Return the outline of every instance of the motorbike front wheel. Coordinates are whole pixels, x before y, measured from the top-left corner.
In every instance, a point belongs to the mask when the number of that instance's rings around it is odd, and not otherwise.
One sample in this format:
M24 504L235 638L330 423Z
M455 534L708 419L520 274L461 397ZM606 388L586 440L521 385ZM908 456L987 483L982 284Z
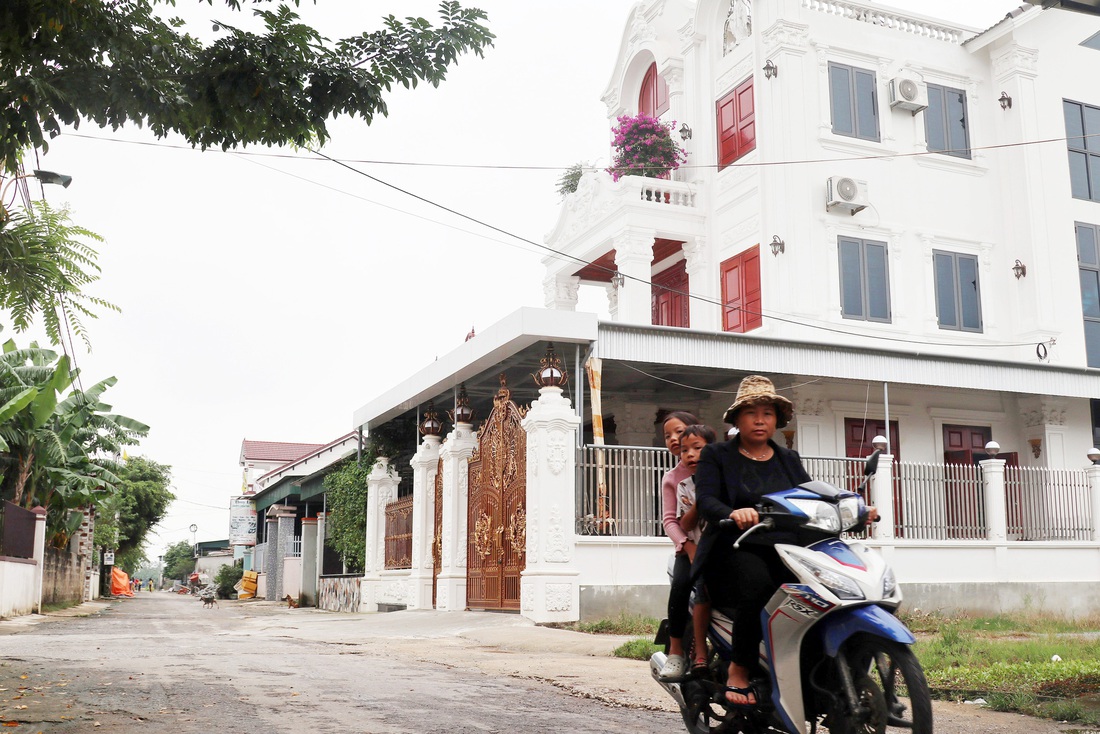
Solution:
M847 657L856 678L865 675L881 690L886 704L886 727L875 726L876 734L910 731L914 734L933 734L931 698L927 682L921 666L910 648L894 641L872 636L862 636L849 643Z

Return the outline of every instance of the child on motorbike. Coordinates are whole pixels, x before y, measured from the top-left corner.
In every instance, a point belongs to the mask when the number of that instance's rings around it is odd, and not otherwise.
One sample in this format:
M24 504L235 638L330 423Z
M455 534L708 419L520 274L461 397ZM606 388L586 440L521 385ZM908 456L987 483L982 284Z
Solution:
M696 506L695 496L694 476L703 447L717 441L717 434L710 426L696 424L686 427L680 437L681 461L692 474L680 482L677 488L678 511L679 521L691 542L697 545L702 533L703 523ZM692 669L706 669L708 662L706 637L711 615L711 608L704 584L699 580L695 586L695 605L692 617L694 642Z
M664 475L661 488L662 506L662 523L666 534L673 543L675 551L668 605L668 617L670 633L669 656L660 673L661 677L670 678L683 677L687 668L683 648L682 635L687 623L688 603L692 589L691 568L695 553L696 543L689 538L678 517L677 486L691 474L681 460L675 467ZM686 411L673 411L666 415L662 424L663 435L666 448L679 460L681 452L680 436L688 426L698 424L698 418Z

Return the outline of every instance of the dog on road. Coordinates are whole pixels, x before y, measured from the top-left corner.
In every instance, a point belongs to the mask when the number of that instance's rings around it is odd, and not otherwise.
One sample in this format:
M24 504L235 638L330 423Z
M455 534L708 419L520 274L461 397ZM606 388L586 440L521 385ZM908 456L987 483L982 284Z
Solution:
M203 608L213 608L218 606L217 600L215 596L211 595L209 596L203 596L202 599L203 604Z

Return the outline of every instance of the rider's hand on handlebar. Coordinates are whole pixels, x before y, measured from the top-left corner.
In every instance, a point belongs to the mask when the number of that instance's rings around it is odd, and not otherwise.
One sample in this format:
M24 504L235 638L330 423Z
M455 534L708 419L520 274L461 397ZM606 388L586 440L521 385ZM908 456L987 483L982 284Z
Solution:
M730 514L729 518L734 521L739 529L744 530L760 522L760 518L757 509L751 508L740 508L735 510Z
M866 509L867 511L866 522L868 525L879 520L880 516L875 506L868 505Z

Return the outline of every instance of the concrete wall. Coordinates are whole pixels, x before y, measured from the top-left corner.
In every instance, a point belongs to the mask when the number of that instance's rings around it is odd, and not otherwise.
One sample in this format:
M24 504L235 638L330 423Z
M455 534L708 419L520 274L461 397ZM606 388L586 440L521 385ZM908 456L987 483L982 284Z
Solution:
M330 611L349 612L358 612L360 607L360 585L362 580L362 576L326 576L319 579L317 608Z
M37 605L35 579L37 565L35 560L5 558L0 558L0 617L6 618L33 613Z
M285 557L283 560L283 587L284 597L290 595L293 599L298 600L301 593L302 583L302 561L301 557Z
M80 603L85 599L85 566L83 557L65 550L57 550L53 548L46 548L43 581L42 604L57 604Z

